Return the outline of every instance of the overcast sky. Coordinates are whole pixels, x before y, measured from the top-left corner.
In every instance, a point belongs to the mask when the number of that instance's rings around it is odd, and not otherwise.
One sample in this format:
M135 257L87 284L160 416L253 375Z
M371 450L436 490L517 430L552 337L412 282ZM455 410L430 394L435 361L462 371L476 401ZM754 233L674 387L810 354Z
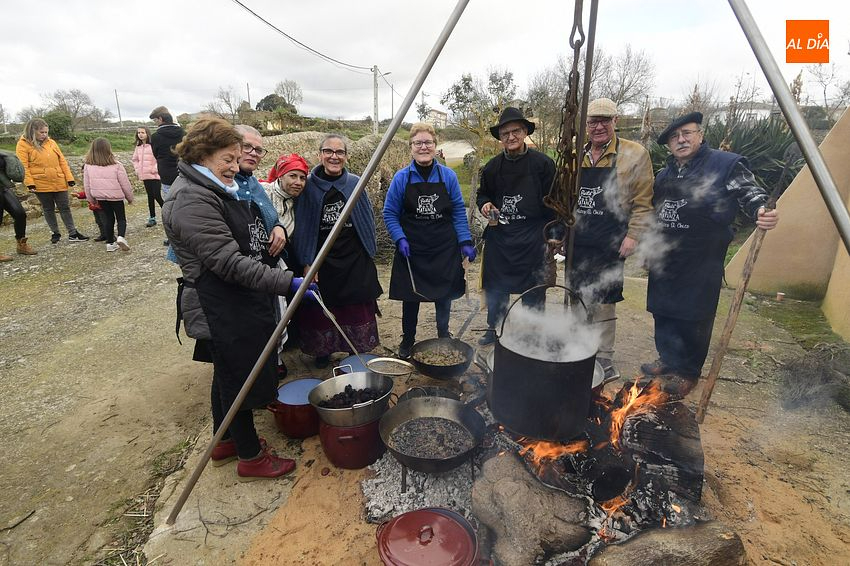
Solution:
M254 105L282 79L294 79L304 91L300 114L329 117L361 118L372 113L372 73L339 68L301 49L230 0L147 0L140 2L105 0L43 0L14 3L15 26L4 25L0 40L0 103L12 117L24 107L42 105L41 93L78 88L89 94L98 106L108 108L117 116L115 89L124 119L146 119L153 107L166 104L174 115L198 111L214 98L219 87L235 86ZM656 67L655 97L681 99L696 80L716 82L723 95L743 72L754 75L767 93L767 85L728 3L721 0L600 0L596 44L609 53L618 53L626 43L648 54ZM241 0L245 5L308 46L351 65L369 67L376 64L403 97L454 7L454 1L413 2L406 0L315 1ZM464 72L482 75L492 67L513 71L522 90L530 77L569 52L568 38L575 6L570 0L471 0L424 86L429 106L438 107L441 94ZM747 3L789 82L803 66L784 64L786 19L830 19L831 58L850 79L850 7L835 0L752 0ZM380 81L380 119L390 117L390 87ZM591 0L585 1L585 20ZM402 97L394 96L396 109Z

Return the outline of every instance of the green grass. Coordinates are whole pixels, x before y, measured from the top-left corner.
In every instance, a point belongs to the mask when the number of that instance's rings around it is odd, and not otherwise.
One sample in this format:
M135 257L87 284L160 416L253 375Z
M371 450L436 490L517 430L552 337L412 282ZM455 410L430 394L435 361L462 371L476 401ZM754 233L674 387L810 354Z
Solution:
M757 314L768 319L789 332L800 345L808 350L821 343L842 343L842 338L833 332L820 307L820 303L787 299L782 302L768 301L756 301L754 305Z
M473 189L471 186L471 171L461 163L451 168L457 174L462 194L463 194L464 200L467 206L472 195Z

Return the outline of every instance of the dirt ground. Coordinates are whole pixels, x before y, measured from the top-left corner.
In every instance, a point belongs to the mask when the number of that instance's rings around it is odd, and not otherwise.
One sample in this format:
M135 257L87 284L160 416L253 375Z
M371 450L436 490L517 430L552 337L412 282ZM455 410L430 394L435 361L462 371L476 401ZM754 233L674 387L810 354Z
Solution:
M199 526L180 531L164 526L164 518L210 437L208 410L210 367L191 361L191 339L179 345L173 335L176 267L163 260L162 227L145 228L146 208L140 203L129 208L131 253L105 253L102 243L50 244L43 221L30 222L29 233L39 255L0 264L0 292L4 298L0 324L0 449L4 456L0 482L0 565L121 563L122 550L127 563L182 564L379 564L373 526L363 522L359 482L368 471L337 470L326 461L317 438L295 443L276 433L270 413L258 412L257 425L275 448L298 459L296 473L286 480L238 484L233 466L207 467L176 525L200 516ZM790 412L781 408L776 368L803 353L794 336L745 306L701 433L706 456L705 500L712 513L740 533L752 564L850 564L850 417L829 399ZM630 376L653 355L651 317L644 311L645 279L629 278L619 316L617 359L623 375ZM181 465L183 455L187 465L166 479L146 557L131 548L140 535L129 532L152 509L159 479ZM454 333L472 316L462 337L473 343L485 320L475 298L456 301L451 325ZM400 323L397 303L382 301L381 340L388 347L397 345ZM290 363L297 375L321 375L295 352ZM0 229L0 249L8 254L15 245L10 225ZM89 212L74 211L81 230L91 235L95 230ZM420 339L431 336L430 310L423 311ZM730 294L724 291L720 313L726 312ZM688 397L696 403L700 388ZM212 506L206 515L200 505Z

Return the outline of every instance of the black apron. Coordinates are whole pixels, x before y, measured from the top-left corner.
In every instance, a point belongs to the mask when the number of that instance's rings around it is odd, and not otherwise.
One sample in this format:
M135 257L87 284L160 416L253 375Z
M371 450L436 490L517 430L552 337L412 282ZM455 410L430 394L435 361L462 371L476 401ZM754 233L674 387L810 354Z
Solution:
M608 304L622 301L624 260L619 257L619 249L628 229L628 218L620 203L616 166L617 155L613 154L611 167L606 168L592 167L583 167L577 206L572 268L569 278L569 286L579 291L586 302ZM600 274L604 274L604 282L600 282Z
M437 183L423 182L411 183L409 175L403 198L403 209L399 219L401 227L410 245L411 254L410 263L417 290L423 295L433 301L458 298L463 295L465 288L462 260L453 221L453 204L439 168L435 163L439 178ZM389 295L390 299L405 301L421 302L426 300L413 292L407 260L396 250L393 261Z
M658 315L688 320L701 320L715 316L724 270L725 253L733 235L731 226L713 219L724 195L716 192L725 190L713 184L704 190L705 198L696 199L686 185L695 183L693 177L682 179L666 179L655 198L656 220L666 243L670 248L658 265L650 270L647 297L647 310Z
M542 228L548 222L542 201L543 190L538 179L532 175L528 157L519 160L525 167L509 167L506 172L503 162L499 164L500 169L497 174L500 184L500 199L492 204L498 208L509 223L486 227L484 232L485 244L482 279L483 288L499 292L520 293L542 283L545 248Z
M319 269L319 287L324 303L329 306L340 306L366 303L376 300L382 292L375 264L371 257L367 254L349 217ZM331 188L324 197L321 214L316 252L324 245L346 202L344 195L335 188Z
M275 297L270 294L225 281L210 271L205 271L195 283L201 305L208 322L213 345L212 355L219 381L219 387L223 401L232 403L241 388L275 329L274 308ZM224 218L242 254L272 267L278 262L268 254L267 242L269 238L258 207L254 202L223 199ZM243 409L263 408L277 397L277 375L274 358L270 356L242 404Z

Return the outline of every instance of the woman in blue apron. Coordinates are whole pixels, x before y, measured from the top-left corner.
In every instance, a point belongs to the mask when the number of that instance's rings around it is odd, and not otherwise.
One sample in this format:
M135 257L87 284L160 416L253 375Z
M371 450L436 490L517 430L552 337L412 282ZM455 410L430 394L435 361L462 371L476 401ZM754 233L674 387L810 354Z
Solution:
M192 125L182 143L177 146L179 175L163 205L163 224L184 276L178 300L187 335L197 339L195 360L212 362L214 366L211 400L214 429L218 430L275 328L273 295L284 294L302 281L290 272L272 268L278 261L267 253L269 237L259 207L252 201L238 200L238 186L234 181L242 148L242 135L223 119L202 119ZM241 479L274 478L290 472L295 466L294 460L278 458L260 440L254 427L252 409L264 407L276 398L277 378L274 360L270 358L263 367L224 436L212 453L213 464L223 464L238 457L237 474Z
M383 214L388 231L396 246L391 275L389 298L402 301L402 338L399 348L399 356L407 358L415 341L420 302L435 302L437 337L450 337L449 320L452 300L461 297L466 289L462 261L464 257L471 261L475 259L464 203L455 172L435 161L437 139L433 125L417 122L410 131L411 164L395 174L386 197Z

